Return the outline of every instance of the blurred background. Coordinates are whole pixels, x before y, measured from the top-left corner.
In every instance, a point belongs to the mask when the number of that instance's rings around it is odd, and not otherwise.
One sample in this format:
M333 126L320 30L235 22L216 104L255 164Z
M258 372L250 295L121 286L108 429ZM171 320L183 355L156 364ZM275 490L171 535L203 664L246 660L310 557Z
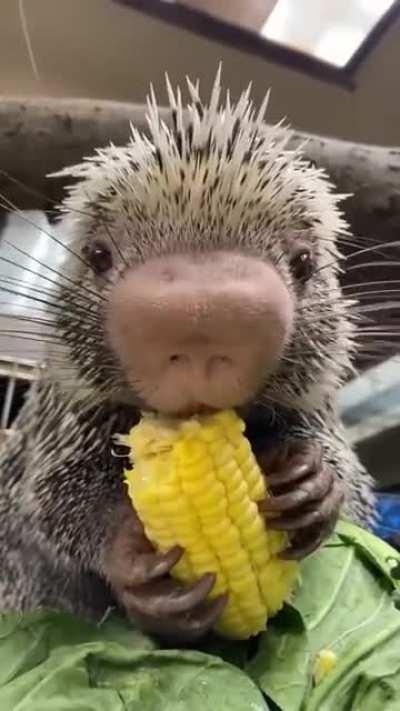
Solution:
M273 89L268 120L272 123L286 116L297 130L363 144L386 146L397 152L400 142L400 98L398 73L400 65L400 3L387 0L189 0L179 3L170 0L17 0L0 0L0 98L16 97L40 102L42 97L116 101L143 104L151 81L162 104L166 100L164 78L166 70L174 84L183 83L186 75L200 79L202 92L208 94L219 61L223 66L223 82L236 97L251 80L253 99L259 104L269 86ZM41 262L57 269L63 252L48 236L58 229L42 210L24 208L22 213L0 202L1 305L0 310L0 407L1 431L9 430L43 355L45 340L33 325L30 340L14 338L20 325L12 316L31 313L30 293L39 294L43 284ZM395 353L386 358L383 351L374 366L359 374L340 394L340 407L350 438L382 488L400 485L400 365ZM0 119L0 172L2 167L2 149L19 129ZM398 185L392 196L393 220L400 220L400 173L390 176ZM73 152L79 143L71 133L69 148ZM0 173L0 191L5 190L7 178ZM42 163L37 153L38 170Z

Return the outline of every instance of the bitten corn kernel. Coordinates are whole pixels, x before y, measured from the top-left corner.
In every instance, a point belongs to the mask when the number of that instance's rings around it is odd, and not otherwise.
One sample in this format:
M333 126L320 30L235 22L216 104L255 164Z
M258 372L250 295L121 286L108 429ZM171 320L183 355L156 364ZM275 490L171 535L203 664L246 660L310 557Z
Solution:
M244 434L244 422L232 411L224 411L211 415L195 417L185 421L146 415L127 435L120 438L131 450L132 469L124 471L129 495L151 541L162 551L178 543L184 550L183 556L172 570L172 575L183 582L192 582L208 571L216 573L216 583L209 598L228 592L228 602L215 628L219 633L230 638L247 638L264 630L269 617L277 613L291 593L298 576L298 563L278 558L287 541L284 532L268 530L256 504L267 495L265 480Z

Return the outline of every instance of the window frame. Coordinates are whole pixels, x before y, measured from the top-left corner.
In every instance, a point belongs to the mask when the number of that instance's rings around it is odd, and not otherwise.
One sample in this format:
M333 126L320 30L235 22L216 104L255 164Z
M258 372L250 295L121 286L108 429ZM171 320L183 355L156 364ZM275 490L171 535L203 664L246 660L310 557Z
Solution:
M337 84L349 90L354 90L356 86L355 75L360 67L370 55L387 31L400 17L400 0L396 0L381 17L349 60L343 67L339 67L302 52L274 42L247 29L237 26L194 8L183 5L178 2L167 2L163 0L113 0L113 1L185 29L212 40L216 40L251 54L260 56L269 61L326 82Z

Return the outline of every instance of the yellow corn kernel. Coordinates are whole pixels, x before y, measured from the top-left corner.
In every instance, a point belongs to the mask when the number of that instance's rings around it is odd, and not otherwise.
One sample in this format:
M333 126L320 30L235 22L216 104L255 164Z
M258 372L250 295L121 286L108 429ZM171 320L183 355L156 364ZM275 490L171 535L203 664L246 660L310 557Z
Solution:
M329 649L322 649L316 656L314 663L314 669L313 674L314 682L316 685L320 683L331 670L337 665L338 659L337 655L333 651Z
M216 582L209 598L228 592L228 601L215 629L226 637L247 638L264 630L269 617L277 612L291 593L298 577L297 562L281 560L278 556L288 541L284 532L269 530L259 512L256 503L267 495L265 480L244 434L244 422L232 411L224 411L216 414L196 417L184 421L147 415L121 440L130 447L132 469L125 472L129 495L151 541L162 551L176 544L181 545L185 552L171 574L183 582L192 582L206 572L215 572Z

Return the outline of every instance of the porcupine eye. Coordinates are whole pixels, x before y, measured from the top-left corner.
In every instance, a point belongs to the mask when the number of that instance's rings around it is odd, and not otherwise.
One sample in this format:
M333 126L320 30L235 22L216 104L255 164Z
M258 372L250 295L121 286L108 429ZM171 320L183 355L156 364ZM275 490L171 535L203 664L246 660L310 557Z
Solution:
M306 283L311 277L313 272L314 266L312 255L309 249L303 247L297 251L292 257L290 261L290 268L294 278L301 283Z
M83 254L85 258L93 270L95 274L100 275L105 273L111 269L113 264L111 251L107 245L99 241L96 241L91 244L84 247Z

